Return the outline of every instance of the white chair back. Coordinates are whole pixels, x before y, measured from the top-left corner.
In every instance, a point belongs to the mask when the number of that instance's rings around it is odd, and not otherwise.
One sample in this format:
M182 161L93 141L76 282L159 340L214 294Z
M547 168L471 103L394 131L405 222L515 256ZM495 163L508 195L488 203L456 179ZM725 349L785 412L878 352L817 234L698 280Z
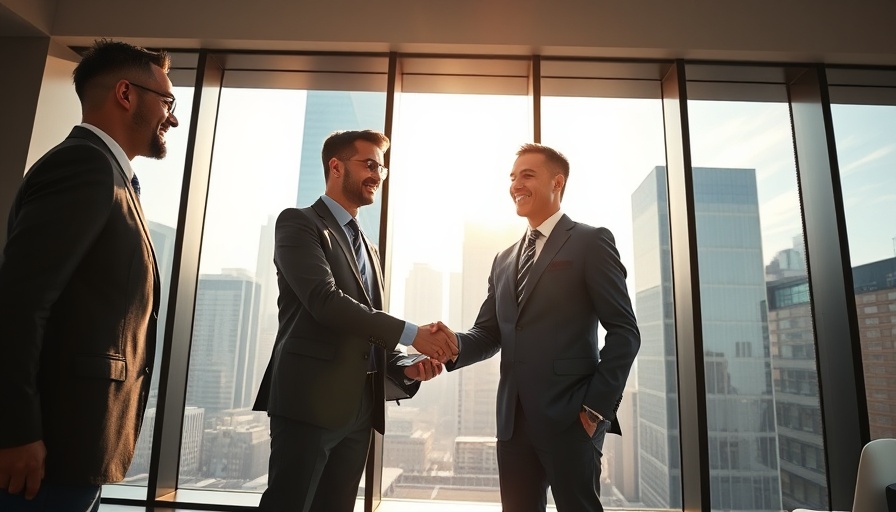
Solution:
M852 512L887 512L888 508L886 500L885 491L887 486L896 482L896 439L875 439L865 445L861 452Z

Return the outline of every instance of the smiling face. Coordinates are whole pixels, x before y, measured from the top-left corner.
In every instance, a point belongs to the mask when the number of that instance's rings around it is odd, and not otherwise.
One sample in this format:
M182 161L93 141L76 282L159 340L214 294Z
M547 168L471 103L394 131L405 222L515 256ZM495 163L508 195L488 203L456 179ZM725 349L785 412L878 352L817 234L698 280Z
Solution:
M330 159L330 179L333 183L327 182L327 194L342 205L348 212L355 216L359 208L373 203L378 189L382 182L379 172L371 172L364 162L369 159L382 164L384 160L384 155L382 150L372 143L365 140L358 139L354 142L355 154L348 158L342 159L334 158Z
M138 139L143 141L139 149L138 155L156 159L164 158L167 151L165 139L165 134L169 128L178 126L178 120L174 115L169 113L167 105L161 96L156 93L137 88L136 90L139 96L138 104L132 116L135 131L139 132ZM154 80L150 87L172 97L172 84L163 70L156 66L151 66Z
M543 154L533 152L520 155L516 160L510 175L511 180L510 195L516 206L518 216L526 217L531 227L537 227L560 209L561 193L565 179L559 171L552 168Z

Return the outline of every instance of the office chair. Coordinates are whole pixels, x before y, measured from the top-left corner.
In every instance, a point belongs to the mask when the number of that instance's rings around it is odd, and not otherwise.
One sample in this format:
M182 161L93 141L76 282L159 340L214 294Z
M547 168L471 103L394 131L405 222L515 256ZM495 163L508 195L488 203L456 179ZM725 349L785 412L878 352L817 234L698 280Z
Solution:
M888 508L887 499L887 487L896 483L896 439L887 438L874 440L868 443L863 447L860 457L852 512L896 512L896 503ZM817 512L806 509L794 509L794 512Z

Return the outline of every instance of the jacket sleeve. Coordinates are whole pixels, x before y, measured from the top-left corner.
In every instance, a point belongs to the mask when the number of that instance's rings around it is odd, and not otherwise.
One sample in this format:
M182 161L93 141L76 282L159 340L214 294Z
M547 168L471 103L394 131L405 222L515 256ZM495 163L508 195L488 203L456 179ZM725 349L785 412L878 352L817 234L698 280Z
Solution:
M399 351L395 351L388 355L386 380L385 383L385 400L399 400L412 398L420 388L421 382L415 380L409 384L405 382L406 380L404 373L406 366L399 364L404 360L412 358L414 356L409 356Z
M501 339L497 316L495 289L495 275L498 259L496 255L488 280L488 290L486 298L480 308L476 321L467 333L457 333L459 355L455 362L448 361L445 366L449 372L487 359L497 354L501 347Z
M590 297L601 324L606 331L605 343L600 352L598 366L589 386L584 404L608 419L614 418L631 368L640 346L640 335L625 281L626 271L620 260L611 232L603 227L588 235L586 271L586 281Z

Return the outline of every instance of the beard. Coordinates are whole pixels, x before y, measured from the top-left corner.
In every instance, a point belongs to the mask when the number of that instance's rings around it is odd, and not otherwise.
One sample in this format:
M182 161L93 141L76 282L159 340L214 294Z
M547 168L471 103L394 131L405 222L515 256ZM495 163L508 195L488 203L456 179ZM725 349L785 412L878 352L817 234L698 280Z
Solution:
M160 126L151 121L151 117L141 108L136 111L133 118L135 129L141 132L147 131L147 145L144 151L139 155L154 159L163 159L167 153L166 143L159 131Z
M344 177L342 185L342 191L344 196L353 203L362 206L373 204L373 197L366 194L364 188L364 184L376 184L376 179L370 178L363 181L358 181L346 164L344 173Z

